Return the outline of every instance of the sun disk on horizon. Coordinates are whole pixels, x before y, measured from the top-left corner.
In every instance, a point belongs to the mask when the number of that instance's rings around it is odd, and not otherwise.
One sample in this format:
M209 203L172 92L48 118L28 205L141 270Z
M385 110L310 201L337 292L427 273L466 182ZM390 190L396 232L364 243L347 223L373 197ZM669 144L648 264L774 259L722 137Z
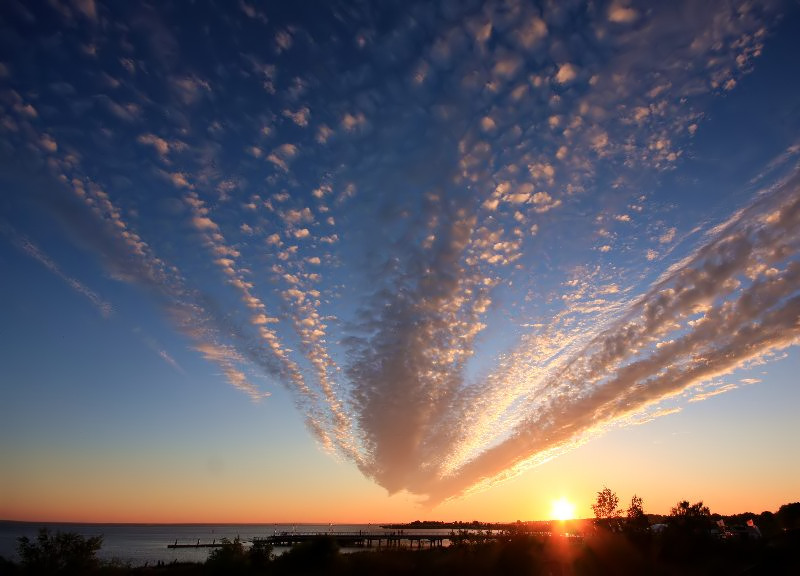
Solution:
M575 515L575 505L563 497L552 502L551 515L551 519L563 521L573 519Z

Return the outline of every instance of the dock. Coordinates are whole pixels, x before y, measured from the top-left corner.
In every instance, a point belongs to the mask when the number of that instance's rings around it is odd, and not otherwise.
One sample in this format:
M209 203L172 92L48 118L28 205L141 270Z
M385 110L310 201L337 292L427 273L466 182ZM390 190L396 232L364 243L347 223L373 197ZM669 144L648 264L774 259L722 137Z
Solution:
M404 531L384 532L373 532L357 531L355 532L284 532L262 537L257 537L245 542L253 544L265 544L278 547L290 547L312 541L322 537L334 539L338 546L345 548L392 548L405 547L409 548L442 547L446 541L450 544L459 543L465 540L476 541L494 540L500 537L499 533L494 535L473 533L472 534L432 532L416 532L408 533ZM199 541L186 543L181 543L177 541L166 546L171 549L200 548L219 548L226 544L222 541L203 542Z
M329 538L334 540L339 547L346 548L430 548L467 543L482 543L510 539L510 535L503 531L451 531L447 533L441 530L433 532L396 530L398 531L310 532L286 532L276 533L270 536L256 537L241 542L248 544L264 544L275 547L290 547L313 541L320 538ZM226 545L223 541L180 543L176 540L174 544L168 544L167 548L218 548ZM551 532L529 532L541 536L550 536Z
M224 546L224 542L218 542L215 540L210 543L206 542L200 542L200 539L195 543L179 543L176 539L175 543L166 545L168 549L188 548L216 548Z
M438 547L444 546L446 540L448 544L458 544L466 541L475 542L492 541L505 537L503 533L453 532L445 533L441 531L434 532L412 531L399 530L395 531L367 532L363 531L351 532L285 532L261 538L254 538L253 542L262 542L272 546L289 547L323 537L333 538L340 547L351 548L373 548L390 548L405 547L409 548Z

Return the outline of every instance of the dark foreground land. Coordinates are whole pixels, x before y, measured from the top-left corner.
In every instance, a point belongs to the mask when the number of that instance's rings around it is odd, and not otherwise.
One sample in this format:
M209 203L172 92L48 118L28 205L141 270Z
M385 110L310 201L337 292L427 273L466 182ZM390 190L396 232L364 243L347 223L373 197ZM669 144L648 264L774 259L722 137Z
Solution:
M720 539L711 535L672 528L658 534L647 531L615 531L599 528L579 538L554 535L509 534L495 541L475 543L467 541L450 547L417 550L403 549L341 553L334 539L323 536L295 547L280 556L274 556L268 546L245 547L237 540L213 551L205 563L176 563L139 567L98 563L93 554L100 545L75 536L65 544L57 541L59 534L29 544L28 554L19 565L0 558L0 574L5 575L165 575L251 575L300 576L325 575L358 576L451 575L455 576L520 575L718 575L800 575L800 531L790 530L756 540L745 537Z

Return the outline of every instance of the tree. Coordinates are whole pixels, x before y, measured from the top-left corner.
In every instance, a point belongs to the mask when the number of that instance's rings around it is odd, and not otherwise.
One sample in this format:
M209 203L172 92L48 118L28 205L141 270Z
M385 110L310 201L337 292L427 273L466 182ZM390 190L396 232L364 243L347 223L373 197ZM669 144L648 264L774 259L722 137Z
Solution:
M596 520L596 525L605 527L614 530L619 529L619 517L622 511L618 509L619 499L615 493L606 486L597 495L596 503L592 505Z
M684 518L710 518L710 511L708 507L704 506L702 500L694 504L690 505L688 501L680 501L675 507L671 508L670 515L671 517Z
M262 572L268 567L274 558L272 545L265 540L261 540L255 539L248 553L248 556L251 567Z
M603 490L597 493L596 503L591 506L597 520L617 518L620 514L621 511L617 508L619 501L619 499L613 491L604 486Z
M102 546L103 536L85 537L75 533L58 531L53 534L46 528L41 528L35 541L30 540L27 536L18 538L17 552L21 560L22 567L28 572L38 575L62 575L83 574L95 568L99 564L95 554Z
M642 498L636 495L632 496L630 505L626 512L626 529L637 532L647 529L649 525L649 522L643 510L643 502Z
M339 551L339 546L335 538L329 535L320 535L293 547L288 551L275 558L275 568L278 573L297 575L303 574L307 575L318 574L334 574L338 572L343 561Z
M247 568L247 556L240 538L238 536L232 541L226 538L222 538L220 547L212 550L207 559L206 565L213 574L244 574Z
M702 501L691 504L687 501L680 501L675 507L671 508L670 517L667 523L685 530L690 530L695 533L702 532L711 525L711 516L709 508L703 505Z
M785 530L800 528L800 502L795 502L782 505L775 515L779 525Z
M634 494L631 500L631 503L627 510L626 515L629 520L638 518L644 516L643 506L643 502L642 498Z

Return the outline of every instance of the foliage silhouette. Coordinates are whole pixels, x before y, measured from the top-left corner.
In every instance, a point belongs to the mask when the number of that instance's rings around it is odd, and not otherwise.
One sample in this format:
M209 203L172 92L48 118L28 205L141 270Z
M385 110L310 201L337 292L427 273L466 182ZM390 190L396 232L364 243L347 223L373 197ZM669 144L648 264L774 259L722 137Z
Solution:
M778 521L792 523L800 506L796 503L781 507L780 513L744 514L724 517L731 524L744 524L750 519L773 521L774 527L761 539L723 538L724 533L712 535L713 520L723 518L712 514L703 503L678 502L667 519L668 528L661 534L642 528L648 520L640 497L634 496L623 518L613 492L606 488L599 493L621 530L591 529L589 522L576 521L575 525L584 527L579 538L528 525L528 532L520 522L494 534L495 540L475 539L445 548L412 549L395 547L342 554L333 536L322 536L297 546L276 557L267 541L257 540L250 546L237 538L212 551L205 563L174 563L135 567L110 563L98 563L94 556L102 539L42 532L36 541L20 538L20 565L0 559L0 575L32 574L106 576L202 576L218 574L280 576L473 576L557 574L561 576L638 575L682 575L764 574L777 575L800 574L800 531L778 529ZM57 558L61 564L47 559Z
M625 528L628 532L632 532L636 533L646 531L649 527L649 521L643 510L643 499L640 497L634 494L631 499L631 503L626 512L626 517Z
M678 527L685 531L699 532L710 529L712 523L710 511L708 507L703 505L702 500L691 505L688 501L684 500L679 502L675 507L671 508L668 524L674 527Z
M596 503L591 506L596 518L599 519L607 519L619 517L620 513L618 507L619 499L615 493L607 487L597 493Z
M785 530L800 529L800 502L795 502L782 505L779 509L775 516L780 526Z
M305 576L335 574L340 570L342 559L339 553L339 545L332 536L321 535L307 542L295 546L275 560L276 573L294 576Z
M206 562L206 566L211 574L229 575L246 574L248 567L248 559L242 543L238 536L232 541L226 538L222 538L222 546L211 551Z
M21 560L21 566L23 570L31 574L46 576L53 575L77 575L90 571L98 566L97 551L102 547L103 536L84 537L75 533L58 531L53 534L46 528L41 528L36 539L32 541L27 537L18 538L17 552Z
M271 545L263 540L255 540L248 550L238 536L233 540L222 538L222 546L211 551L205 564L208 573L215 575L269 574L271 567L271 562L274 558Z
M617 531L621 528L620 517L622 511L618 509L619 499L616 493L607 487L604 487L597 495L596 502L591 506L595 516L595 526L613 531Z

